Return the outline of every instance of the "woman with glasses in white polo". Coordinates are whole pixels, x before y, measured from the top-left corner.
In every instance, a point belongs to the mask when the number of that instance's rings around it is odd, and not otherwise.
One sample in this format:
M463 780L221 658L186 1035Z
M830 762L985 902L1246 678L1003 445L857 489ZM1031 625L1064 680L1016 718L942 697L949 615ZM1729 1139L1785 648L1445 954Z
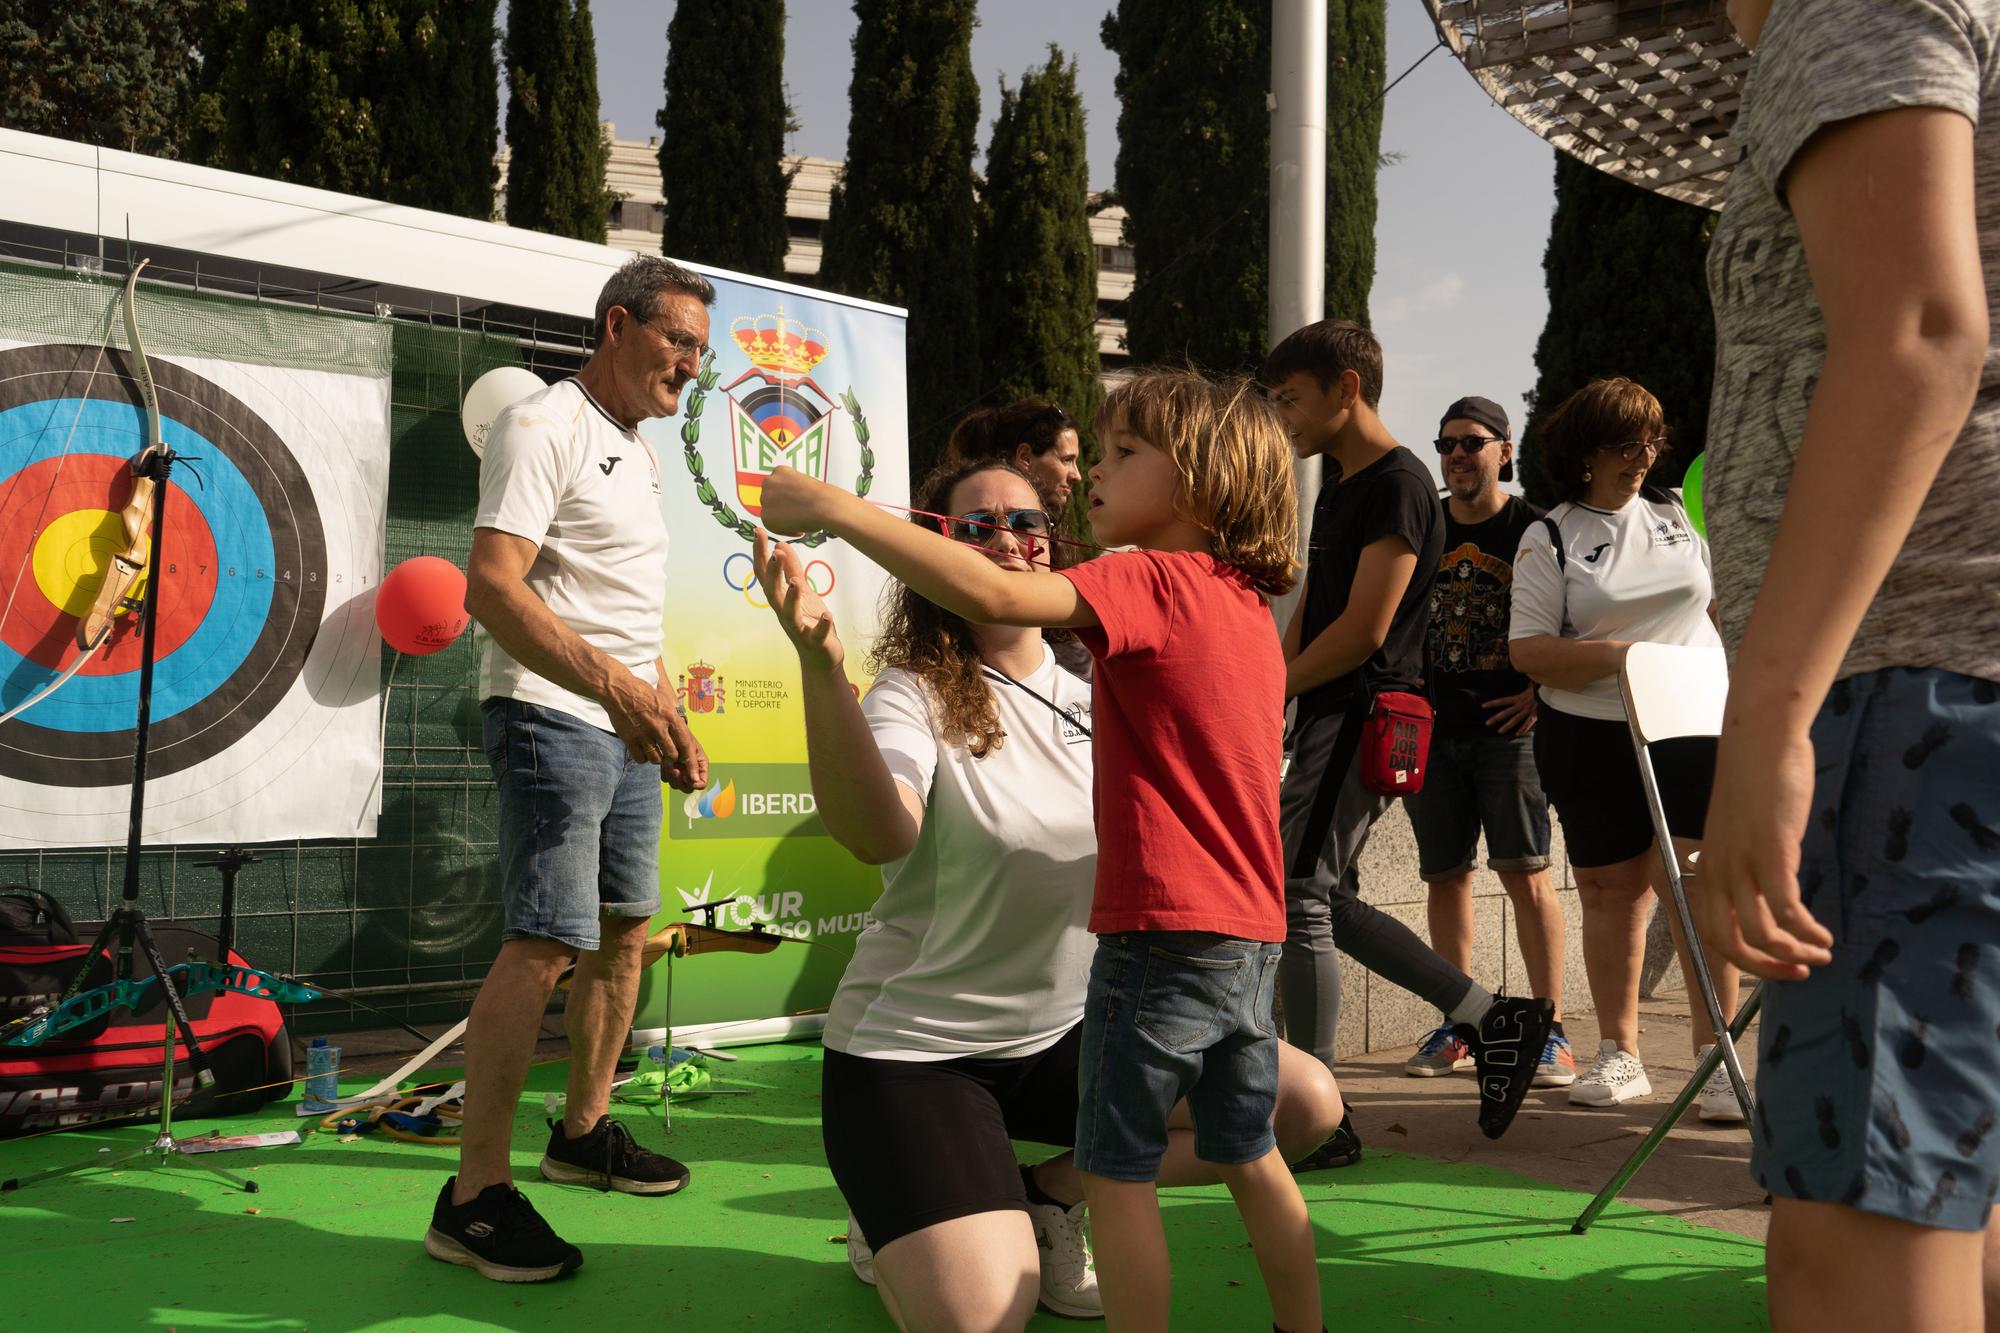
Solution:
M824 1039L821 1112L828 1165L849 1207L848 1259L857 1277L876 1286L898 1327L1022 1329L1038 1304L1073 1319L1102 1317L1084 1232L1081 1182L1068 1151L1023 1167L1011 1141L1071 1147L1077 1122L1081 1018L1095 939L1086 931L1098 852L1092 804L1091 685L1060 667L1039 629L967 623L897 583L886 593L884 626L870 659L879 674L860 702L849 686L840 639L789 547L768 548L760 534L757 567L771 607L799 652L813 793L829 834L860 859L883 867L883 888L830 1005ZM1050 522L1036 488L1010 459L994 458L940 470L918 488L911 520L980 549L1000 567L1017 573L1050 567ZM1274 1130L1290 1161L1325 1139L1340 1120L1335 1080L1315 1059L1281 1044ZM1219 1179L1196 1155L1185 1102L1172 1117L1161 1182L1190 1185Z
M1646 481L1668 451L1663 411L1652 393L1628 379L1595 380L1562 403L1540 430L1539 448L1560 503L1527 529L1515 561L1509 637L1512 664L1538 684L1541 705L1534 750L1545 790L1558 815L1579 891L1586 973L1602 1037L1595 1061L1569 1088L1572 1104L1613 1106L1652 1092L1639 1049L1638 1000L1650 901L1666 884L1617 682L1625 651L1634 642L1721 647L1712 617L1713 589L1707 546L1677 499ZM1695 738L1652 746L1652 757L1676 851L1684 866L1699 847L1716 760L1713 738ZM1719 1067L1698 1100L1703 1120L1742 1119L1725 1072ZM1732 1010L1740 974L1717 954L1708 961L1725 1011ZM1706 1009L1690 984L1690 1012L1697 1056L1715 1039ZM1688 944L1670 912L1676 950L1689 977Z

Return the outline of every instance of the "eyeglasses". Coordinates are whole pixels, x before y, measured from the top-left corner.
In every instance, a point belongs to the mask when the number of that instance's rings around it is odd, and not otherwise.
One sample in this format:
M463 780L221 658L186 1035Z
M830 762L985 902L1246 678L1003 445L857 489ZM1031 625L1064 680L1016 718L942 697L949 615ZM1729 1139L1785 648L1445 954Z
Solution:
M673 351L677 358L685 358L691 356L698 362L706 360L711 351L711 346L684 332L664 329L645 318L635 314L631 317L636 322L650 329Z
M1600 446L1596 452L1603 453L1615 453L1624 461L1632 461L1643 449L1649 459L1657 456L1664 447L1665 440L1641 440Z
M1440 437L1433 442L1440 457L1448 457L1455 447L1462 446L1469 456L1477 456L1487 444L1505 443L1495 437L1475 435L1459 437Z
M1003 531L1009 531L1017 536L1044 538L1052 531L1049 515L1040 509L1024 508L1005 511L979 510L939 521L952 540L978 545L990 544Z

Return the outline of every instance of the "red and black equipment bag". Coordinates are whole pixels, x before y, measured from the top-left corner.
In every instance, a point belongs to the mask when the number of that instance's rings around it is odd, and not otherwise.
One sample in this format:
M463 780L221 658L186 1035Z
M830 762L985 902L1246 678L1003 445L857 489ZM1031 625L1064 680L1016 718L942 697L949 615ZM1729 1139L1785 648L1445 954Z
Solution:
M154 986L139 1010L114 1010L104 1018L56 1036L36 1047L0 1046L0 1138L156 1115L162 1094L166 1002L163 988ZM292 1048L278 1005L240 992L217 991L183 997L195 1035L217 1078L213 1087L197 1091L184 1033L176 1036L174 1099L177 1114L196 1117L249 1111L288 1094L292 1077ZM87 968L83 989L111 982L114 944L91 958L90 945L79 942L64 910L45 894L11 887L0 893L0 1023L23 1017L55 1001L80 969ZM218 940L198 931L163 925L153 927L154 940L167 967L186 959L190 950L204 960L218 957ZM154 975L143 950L134 948L134 980ZM225 960L232 965L248 965L232 950Z

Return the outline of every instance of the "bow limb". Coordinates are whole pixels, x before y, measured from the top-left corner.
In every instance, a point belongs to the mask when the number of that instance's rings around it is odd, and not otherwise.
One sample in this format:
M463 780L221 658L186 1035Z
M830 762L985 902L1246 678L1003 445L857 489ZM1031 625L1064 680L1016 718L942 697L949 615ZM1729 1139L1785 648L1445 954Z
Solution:
M0 1047L33 1047L63 1033L91 1023L118 1008L140 1010L150 1003L160 978L151 976L140 979L121 979L82 991L49 1008L0 1027ZM182 998L218 991L233 991L278 1003L302 1003L322 998L321 990L250 966L197 960L170 966L167 971Z
M131 270L124 285L122 309L136 377L146 411L146 432L141 453L133 464L134 478L130 496L120 515L127 549L114 554L88 614L79 623L76 640L79 648L88 651L103 643L113 627L114 617L122 611L140 609L130 591L146 571L150 549L149 537L155 482L146 464L154 454L165 450L157 390L143 344L136 306L136 286L148 261L142 260Z
M0 715L0 726L10 721L50 695L75 676L94 655L103 642L102 638L81 653L56 678L21 702Z

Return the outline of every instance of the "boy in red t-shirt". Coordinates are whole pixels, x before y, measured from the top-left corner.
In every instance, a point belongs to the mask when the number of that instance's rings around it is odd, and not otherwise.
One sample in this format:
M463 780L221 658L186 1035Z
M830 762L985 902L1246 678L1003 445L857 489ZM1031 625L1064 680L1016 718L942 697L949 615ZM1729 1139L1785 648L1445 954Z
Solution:
M1083 1021L1076 1157L1089 1205L1106 1320L1113 1329L1166 1327L1171 1273L1154 1190L1171 1108L1185 1096L1194 1118L1197 1156L1215 1165L1242 1213L1280 1330L1322 1328L1313 1238L1303 1199L1276 1147L1270 1124L1278 1075L1272 1000L1285 920L1277 810L1285 666L1267 598L1292 586L1298 523L1288 440L1269 407L1247 382L1218 383L1187 371L1142 373L1111 392L1098 416L1103 460L1091 470L1090 523L1102 543L1136 547L1053 575L999 571L976 551L897 520L851 494L779 468L767 479L761 503L766 524L791 531L824 528L847 540L925 597L973 622L1074 628L1097 660L1093 714L1099 863L1090 929L1099 936Z

